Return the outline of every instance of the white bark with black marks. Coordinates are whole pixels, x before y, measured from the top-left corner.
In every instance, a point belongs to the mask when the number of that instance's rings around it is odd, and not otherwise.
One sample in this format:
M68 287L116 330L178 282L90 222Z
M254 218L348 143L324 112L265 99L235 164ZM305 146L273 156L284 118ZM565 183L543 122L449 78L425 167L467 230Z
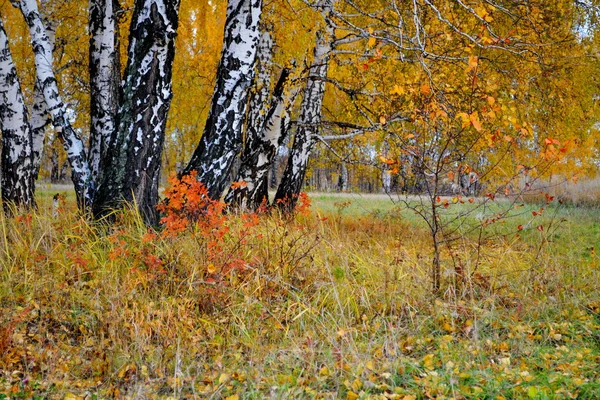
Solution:
M334 26L331 17L333 10L333 0L322 0L318 6L325 20L324 27L317 32L316 45L314 51L314 58L312 62L303 95L301 110L301 116L297 127L293 144L286 168L274 199L286 210L292 210L301 191L305 176L311 151L316 142L321 116L322 107L325 90L325 86L332 49L332 44L335 38Z
M2 133L2 198L5 209L11 203L18 206L30 207L35 206L34 189L34 179L32 159L32 135L28 117L28 112L24 100L20 84L10 50L7 36L0 18L0 129Z
M37 79L41 87L48 110L52 118L53 125L61 138L71 167L72 179L80 208L84 209L91 205L94 194L94 188L83 142L69 122L67 108L61 99L53 69L53 48L39 12L36 0L23 0L19 1L13 0L13 4L20 9L29 28L34 55Z
M289 118L286 119L288 106L293 102L294 95L285 96L285 87L290 73L290 69L284 68L274 89L272 98L268 107L263 105L260 109L266 117L259 126L248 126L245 145L241 159L241 167L236 180L242 184L230 189L225 201L234 206L244 209L256 210L264 201L268 203L268 173L274 161L278 148L286 137L289 130Z
M233 163L241 148L242 134L250 85L253 78L258 39L260 34L259 23L262 10L262 0L229 0L226 19L224 41L210 113L201 140L184 172L185 175L196 169L198 178L207 188L210 197L218 200L230 182L230 173Z
M30 121L31 122L32 136L32 151L34 174L36 180L39 173L44 146L46 128L51 122L41 85L36 81L34 89L33 103Z
M44 146L46 128L51 122L51 120L43 94L42 85L36 80L33 97L33 103L30 120L32 132L33 158L33 164L35 172L35 178L38 178ZM40 0L42 17L52 51L55 51L56 35L56 30L58 26L58 21L43 11L48 6L49 0Z
M117 126L117 116L119 99L120 75L118 20L117 13L119 9L119 2L115 0L89 0L89 21L90 43L89 60L91 101L90 117L91 121L88 157L93 180L97 182L101 169L101 160L105 159L108 145Z
M121 95L121 103L118 117L119 125L107 151L107 158L94 209L95 215L101 215L118 205L122 201L134 201L145 221L151 225L159 222L156 207L158 200L158 185L167 118L172 96L172 68L175 52L175 40L178 24L179 0L136 0L134 13L130 29L130 36L127 65Z
M230 188L225 198L226 202L237 207L245 208L248 191L253 189L254 183L250 176L246 179L243 177L249 175L246 173L249 149L256 148L255 142L262 132L265 120L267 116L270 94L272 70L272 63L274 43L270 32L263 26L260 28L262 32L259 38L255 63L256 76L254 77L249 100L244 143L242 153L240 159L240 167L234 177L233 181L243 181L246 187L242 187Z

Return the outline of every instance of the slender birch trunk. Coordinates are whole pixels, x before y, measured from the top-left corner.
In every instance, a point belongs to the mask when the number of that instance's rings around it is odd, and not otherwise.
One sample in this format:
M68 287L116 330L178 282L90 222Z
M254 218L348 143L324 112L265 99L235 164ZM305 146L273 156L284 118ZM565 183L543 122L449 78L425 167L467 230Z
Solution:
M262 107L258 109L265 111L262 115L266 115L262 124L247 131L247 140L241 157L242 162L237 180L242 185L237 185L229 191L225 201L238 207L256 210L264 200L268 201L268 172L274 161L278 147L281 145L287 134L289 125L286 121L286 97L284 93L285 85L290 73L289 69L285 68L281 73L274 90L270 105L266 110ZM288 98L288 104L293 100Z
M91 119L88 157L93 181L97 181L101 170L101 161L105 159L109 142L117 127L117 117L119 98L120 76L119 39L117 13L119 9L119 2L115 0L89 0L89 24L90 40L89 61L91 104L90 115Z
M246 181L242 176L242 169L245 169L244 161L248 159L248 149L255 147L253 144L261 133L268 111L268 105L270 94L272 67L272 62L274 42L270 33L265 27L261 27L262 33L259 38L255 65L256 75L250 93L243 150L240 161L241 165L233 179L235 181L242 181L246 184L254 185L252 180ZM230 188L225 198L226 202L239 207L245 207L248 187Z
M243 126L246 112L249 89L253 78L258 39L260 34L259 21L262 9L262 0L229 0L227 11L223 49L217 73L217 80L212 100L211 110L201 140L184 172L185 175L196 169L198 173L198 179L206 185L210 198L219 199L229 183L232 165L241 147Z
M328 70L334 36L334 27L330 17L333 10L333 0L323 0L319 6L326 22L324 27L317 32L317 38L314 53L314 59L311 65L301 107L301 117L296 132L293 144L286 168L274 199L286 210L292 210L295 206L299 194L300 194L306 173L310 153L315 143L321 118L322 103L325 91L325 80Z
M36 80L34 88L33 104L30 118L32 133L34 176L36 180L39 174L44 146L46 128L51 122L51 120L45 100L41 84ZM42 7L42 17L46 30L51 49L54 53L56 40L56 30L59 22L55 20L49 15L45 15L43 10L48 4L49 0L41 0L40 3Z
M61 99L53 69L53 49L39 12L36 0L12 0L13 4L20 9L29 28L34 55L37 79L41 87L48 110L57 133L61 138L71 167L72 177L80 208L84 209L91 205L94 195L94 189L91 175L84 148L84 144L69 122L67 108Z
M8 44L8 39L0 17L0 129L2 133L2 173L1 180L3 205L7 211L10 203L19 206L31 207L35 206L34 190L35 179L32 161L32 133L28 118L28 112L24 100L19 80Z
M172 68L175 52L175 40L178 23L179 0L136 0L130 32L128 59L121 96L121 104L118 117L119 125L109 147L106 163L94 210L97 215L101 215L106 211L118 205L120 201L135 201L142 216L147 223L154 224L158 222L156 207L158 200L158 188L160 169L167 117L172 97Z
M41 85L36 81L34 89L33 103L31 115L32 145L32 162L34 170L34 177L36 180L39 174L43 152L46 128L51 122L50 118L42 90Z

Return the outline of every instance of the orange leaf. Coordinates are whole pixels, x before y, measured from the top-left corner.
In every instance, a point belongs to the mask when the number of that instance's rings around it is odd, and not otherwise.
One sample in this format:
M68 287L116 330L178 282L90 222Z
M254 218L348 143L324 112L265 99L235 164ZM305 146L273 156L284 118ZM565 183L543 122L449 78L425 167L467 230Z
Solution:
M471 114L470 113L469 118L471 123L474 128L479 132L481 132L482 128L482 126L478 116L477 112L475 112Z

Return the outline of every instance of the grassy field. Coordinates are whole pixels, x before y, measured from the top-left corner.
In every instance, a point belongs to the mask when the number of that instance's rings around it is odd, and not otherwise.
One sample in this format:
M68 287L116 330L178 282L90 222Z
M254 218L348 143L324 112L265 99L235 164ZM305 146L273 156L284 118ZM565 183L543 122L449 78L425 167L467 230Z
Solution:
M600 210L555 204L523 205L490 226L460 236L441 251L442 285L439 297L432 294L430 276L433 252L427 225L412 211L381 196L313 194L310 210L291 219L275 215L251 216L220 215L176 233L148 231L132 211L117 213L114 225L93 224L76 215L71 194L56 217L51 216L54 187L40 191L40 208L36 214L0 219L0 398L246 398L505 399L600 398L600 256ZM442 219L463 228L452 220L457 213L479 210L465 217L472 227L496 215L507 203L493 202L483 209L479 202L451 205Z

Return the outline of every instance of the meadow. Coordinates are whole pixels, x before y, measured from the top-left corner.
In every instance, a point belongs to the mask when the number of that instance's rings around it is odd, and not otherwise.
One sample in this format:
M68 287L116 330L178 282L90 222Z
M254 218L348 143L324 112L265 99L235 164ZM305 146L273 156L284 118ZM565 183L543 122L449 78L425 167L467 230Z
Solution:
M486 235L466 234L441 251L442 287L436 296L431 289L432 244L427 225L413 212L383 196L311 194L296 216L213 214L201 222L161 231L149 230L132 210L117 212L111 224L92 223L76 214L72 196L67 193L57 216L53 214L51 200L54 188L40 190L37 213L0 218L0 398L197 398L258 399L266 398L427 399L509 399L600 398L600 256L600 209L558 203L524 204L513 214L485 228ZM454 205L465 211L478 205L467 203Z

